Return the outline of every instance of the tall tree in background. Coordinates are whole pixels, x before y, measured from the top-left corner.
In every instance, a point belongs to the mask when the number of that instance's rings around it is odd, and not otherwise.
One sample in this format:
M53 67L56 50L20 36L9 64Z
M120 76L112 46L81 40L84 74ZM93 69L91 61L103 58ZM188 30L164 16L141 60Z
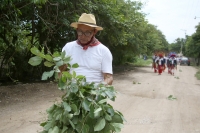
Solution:
M197 62L196 60L197 65L199 65L200 59L200 22L196 27L196 31L193 35L192 33L192 36L187 39L186 44L186 48L185 46L186 51L186 55L192 57L196 58Z
M56 51L61 51L61 48L68 42L76 39L76 34L74 29L70 27L70 23L78 20L78 18L83 12L96 14L95 15L98 25L101 25L105 29L97 35L97 38L111 50L114 59L113 64L122 64L126 62L134 61L135 56L142 54L149 54L158 49L167 49L167 42L161 31L157 30L156 26L149 24L145 19L145 14L142 13L142 3L128 0L78 0L74 1L70 0L22 0L24 1L16 0L2 0L0 7L0 61L0 77L7 76L11 78L15 78L21 80L32 78L39 77L45 69L42 65L33 68L27 63L29 58L31 57L30 48L35 46L41 49L45 47L44 52L48 48L51 52Z

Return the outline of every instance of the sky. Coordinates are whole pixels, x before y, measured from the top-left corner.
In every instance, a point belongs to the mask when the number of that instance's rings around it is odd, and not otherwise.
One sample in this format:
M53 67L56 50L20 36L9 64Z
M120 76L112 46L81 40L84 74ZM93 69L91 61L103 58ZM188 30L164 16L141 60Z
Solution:
M166 39L169 43L173 43L178 38L185 38L185 35L192 35L196 30L195 26L199 24L200 22L200 0L138 0L145 4L143 8L142 7L142 12L146 13L147 15L145 18L149 23L154 25L165 35ZM197 19L194 19L196 15Z

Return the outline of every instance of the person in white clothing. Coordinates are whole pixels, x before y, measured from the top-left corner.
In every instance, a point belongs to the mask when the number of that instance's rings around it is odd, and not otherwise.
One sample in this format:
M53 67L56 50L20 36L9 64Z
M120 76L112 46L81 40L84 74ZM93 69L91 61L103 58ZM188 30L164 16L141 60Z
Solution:
M75 22L71 23L71 27L75 27L77 34L77 40L68 43L63 47L62 51L65 51L66 55L67 56L71 56L72 60L70 61L70 65L76 63L80 66L80 67L71 69L70 71L75 71L77 75L82 75L86 77L86 82L90 82L101 83L103 82L109 85L111 85L113 81L113 77L112 62L113 58L111 53L109 49L95 38L96 33L101 30L103 30L103 28L99 26L96 25L96 22L95 17L93 14L89 14L83 13L80 17L78 21L79 22ZM66 65L60 67L61 72L66 69Z
M174 72L175 68L177 69L177 59L174 57L177 55L172 54L170 57L169 61L170 63L170 72L168 72L172 75L174 75L174 74L175 70Z
M155 61L157 58L157 54L154 54L152 57L152 68L154 69L154 73L157 73L157 66Z
M161 54L159 54L159 57L154 61L157 63L158 67L158 73L160 76L163 70L164 61L163 60L163 55Z

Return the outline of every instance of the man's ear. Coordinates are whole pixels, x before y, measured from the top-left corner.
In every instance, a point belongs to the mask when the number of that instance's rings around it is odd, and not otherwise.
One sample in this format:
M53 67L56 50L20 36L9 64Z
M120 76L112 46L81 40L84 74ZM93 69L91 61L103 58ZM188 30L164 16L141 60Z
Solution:
M94 31L94 35L96 35L98 31L98 30L95 29Z

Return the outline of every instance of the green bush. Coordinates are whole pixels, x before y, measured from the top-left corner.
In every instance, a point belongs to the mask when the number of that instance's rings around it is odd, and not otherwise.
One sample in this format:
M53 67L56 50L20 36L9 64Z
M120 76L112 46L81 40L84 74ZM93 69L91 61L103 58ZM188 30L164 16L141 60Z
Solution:
M200 80L200 67L198 67L198 70L196 74L195 75L198 80Z

